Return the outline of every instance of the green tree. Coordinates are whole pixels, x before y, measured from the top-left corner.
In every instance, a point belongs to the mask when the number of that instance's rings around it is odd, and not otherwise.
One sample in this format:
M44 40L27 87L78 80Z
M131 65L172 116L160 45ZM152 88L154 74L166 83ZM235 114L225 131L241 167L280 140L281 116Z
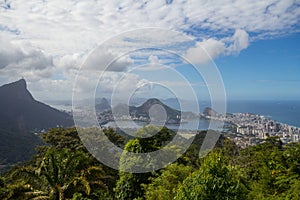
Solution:
M135 135L141 138L134 139L129 141L125 146L125 150L122 155L120 159L120 166L119 179L116 184L115 190L115 197L118 199L131 199L140 198L144 196L143 184L147 184L150 182L148 177L152 176L152 173L133 173L125 172L138 166L144 166L146 162L146 166L150 172L153 167L158 161L145 159L140 156L128 156L129 152L140 153L145 153L157 150L161 148L165 144L169 141L174 134L174 132L164 127L162 128L157 127L153 126L146 126L136 132Z
M129 199L133 199L141 197L145 194L143 190L142 185L149 182L148 178L149 178L151 174L149 173L133 173L125 172L126 169L130 169L133 166L142 164L144 161L138 157L128 160L126 151L124 152L121 158L120 163L121 163L119 175L119 179L116 184L116 186L114 190L116 199L125 200ZM141 144L139 139L134 139L136 140L130 140L126 145L124 150L132 152L137 153L144 153L144 152L143 146ZM150 147L144 147L146 149L147 149L151 148L151 144Z
M90 161L90 157L82 151L71 151L67 149L55 150L57 149L49 149L46 153L43 159L39 160L36 167L28 166L24 166L17 169L12 173L12 178L19 178L32 188L34 192L43 192L48 195L49 199L60 200L72 197L74 193L81 193L85 196L90 196L92 192L92 189L99 188L106 190L106 185L102 181L105 177L103 169L98 166L89 166Z
M150 179L151 183L147 185L144 185L145 195L145 199L153 200L157 200L174 199L174 196L175 198L180 183L182 183L185 178L189 176L192 171L192 167L188 166L185 166L181 164L180 164L175 163L168 166L164 169L163 168L159 174L158 172L156 177L150 177Z
M269 137L264 143L251 147L242 150L238 159L238 162L245 176L249 183L250 191L248 197L250 199L273 199L284 190L284 187L279 187L276 184L276 180L278 175L277 171L283 171L284 167L283 147L282 143L278 137Z
M181 185L177 194L176 199L188 199L186 200L195 199L204 199L202 200L211 199L225 200L232 199L245 199L246 190L244 185L240 180L239 174L237 172L235 168L226 165L224 158L220 152L211 152L208 156L204 158L204 161L200 168L186 179L184 180L182 185Z
M56 148L57 149L61 149L66 148L72 150L83 150L85 149L80 139L76 129L75 127L66 129L62 128L55 128L51 129L47 132L41 135L44 142Z
M282 162L281 162L279 168L278 166L276 171L275 169L272 174L275 178L276 182L275 183L276 186L282 190L280 190L281 194L279 196L282 198L295 200L300 198L300 147L300 143L292 143L287 145L285 149L284 149Z
M33 199L40 200L49 199L49 198L46 193L45 193L41 191L33 190L34 189L30 186L32 185L27 184L23 181L7 185L7 192L1 196L0 196L2 200L22 200Z
M38 153L32 161L38 160L44 157L45 153L50 148L54 148L59 151L62 149L67 149L71 151L81 151L89 155L90 159L89 166L101 166L105 172L106 175L112 178L103 180L108 187L110 193L112 194L118 177L118 171L108 167L102 164L87 151L86 147L93 149L94 152L99 152L98 149L107 149L106 143L102 141L104 141L104 137L106 137L112 142L119 147L123 147L125 138L120 134L116 133L112 128L109 128L101 130L93 127L93 128L80 129L80 134L81 132L80 138L77 129L79 128L67 128L69 129L61 128L57 128L51 129L47 132L42 135L43 141L49 145L43 146L38 147ZM82 143L85 142L85 145Z

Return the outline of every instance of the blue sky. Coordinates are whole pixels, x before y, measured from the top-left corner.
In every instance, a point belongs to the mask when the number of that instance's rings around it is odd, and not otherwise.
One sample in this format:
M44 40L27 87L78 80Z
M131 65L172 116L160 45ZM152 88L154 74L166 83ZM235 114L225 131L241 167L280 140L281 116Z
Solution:
M70 0L35 1L31 0L10 1L0 0L0 85L25 77L29 89L35 98L44 101L60 99L70 101L76 88L83 98L89 90L95 90L95 83L100 96L111 96L116 86L121 87L125 96L133 91L139 91L141 95L150 94L148 85L160 83L165 86L152 93L162 98L168 98L171 93L161 90L167 87L177 92L179 98L192 98L191 89L200 97L204 99L210 98L208 89L221 92L223 86L225 86L227 99L292 100L300 100L299 80L300 64L300 40L300 2L292 0L254 0L245 2L240 0L216 0L212 1L198 0L180 1L144 0L140 1L128 0L95 1L91 0L80 1ZM210 79L208 84L187 62L188 61L201 68L210 62L204 70L215 68L209 58L212 58L225 84ZM108 70L104 68L109 62L116 60ZM129 71L139 65L143 65L140 70ZM151 48L163 48L160 52L156 52ZM147 52L134 48L148 48ZM174 51L177 57L168 51ZM103 77L98 81L103 71ZM164 66L170 67L165 71ZM184 75L186 80L179 75ZM83 71L82 76L77 77Z
M261 40L251 43L248 48L243 51L238 55L228 56L223 56L215 60L215 62L221 72L227 93L229 99L278 100L300 100L300 38L300 34L293 34L282 37L273 39Z
M300 44L300 34L296 33L279 37L257 40L249 44L247 48L236 54L228 55L221 55L213 59L213 60L221 74L226 92L227 98L229 100L300 100L300 48L298 44ZM205 100L209 98L207 88L203 88L204 80L193 68L186 64L182 63L175 69L185 76L192 83L195 90L199 91L198 96L202 97L205 96ZM168 72L165 73L159 69L154 76L146 70L146 75L142 76L147 78L154 77L161 80L167 76ZM174 81L178 81L174 76ZM196 83L200 82L200 86Z

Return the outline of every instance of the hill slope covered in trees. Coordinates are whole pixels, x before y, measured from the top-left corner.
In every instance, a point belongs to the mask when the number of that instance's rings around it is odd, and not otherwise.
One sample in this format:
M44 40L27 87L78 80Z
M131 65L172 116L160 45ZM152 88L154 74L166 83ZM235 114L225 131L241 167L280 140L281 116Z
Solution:
M151 199L155 200L176 199L275 199L290 199L295 200L299 199L300 189L300 143L283 146L279 139L275 137L267 138L263 144L240 150L231 140L221 137L215 148L204 158L198 158L199 148L206 132L201 132L196 135L195 140L189 149L175 162L160 170L142 174L129 173L115 170L105 166L90 155L81 142L75 128L68 129L56 128L42 135L43 140L49 145L40 147L38 153L30 162L16 167L5 174L0 179L0 199L91 199ZM126 139L116 133L111 129L105 129L104 132L109 139L117 145L131 152L147 152L159 149L175 135L170 129L162 128L155 137L132 139L125 143ZM139 130L139 134L154 131L156 127L150 127ZM86 131L97 133L98 129L92 128ZM126 152L121 160L126 158Z

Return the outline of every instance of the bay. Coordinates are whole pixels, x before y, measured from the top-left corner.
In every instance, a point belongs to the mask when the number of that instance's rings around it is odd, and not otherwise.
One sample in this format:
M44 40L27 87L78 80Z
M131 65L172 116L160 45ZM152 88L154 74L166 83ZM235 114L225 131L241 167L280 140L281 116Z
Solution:
M278 122L284 123L293 126L300 127L300 101L292 100L294 101L277 101L273 100L263 101L248 101L242 100L244 101L228 101L227 104L227 112L232 113L246 113L246 112L265 116L277 121Z
M191 131L200 130L205 130L209 129L210 121L211 120L199 119L191 119L193 120L189 120L182 123L181 124L180 128L178 124L166 124L165 126L170 129L175 130L179 130L177 129L184 130L193 130ZM138 129L148 124L146 122L136 121L131 121L120 120L116 121L111 121L104 125L104 127L121 128L125 128ZM222 127L219 127L218 130L222 130Z

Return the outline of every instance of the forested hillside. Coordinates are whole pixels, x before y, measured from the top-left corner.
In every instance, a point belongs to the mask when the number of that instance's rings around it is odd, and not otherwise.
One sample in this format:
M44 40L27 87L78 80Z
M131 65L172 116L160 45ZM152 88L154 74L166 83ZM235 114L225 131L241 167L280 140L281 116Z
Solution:
M56 128L49 131L41 136L47 145L38 147L38 152L30 161L14 168L2 175L0 182L0 199L86 199L154 199L158 200L171 199L293 199L300 199L300 144L295 143L283 146L278 138L269 138L262 144L244 149L240 149L228 139L221 137L216 146L205 158L198 158L199 148L207 132L201 132L196 136L195 140L186 153L175 162L163 169L151 173L137 174L122 172L106 167L91 156L81 142L75 128L66 129ZM135 152L147 152L159 149L173 137L175 133L163 127L156 136L148 138L127 139L110 129L106 129L105 133L112 142L128 151ZM139 130L139 134L151 132L156 127L149 127ZM96 129L91 129L87 131L99 131Z

